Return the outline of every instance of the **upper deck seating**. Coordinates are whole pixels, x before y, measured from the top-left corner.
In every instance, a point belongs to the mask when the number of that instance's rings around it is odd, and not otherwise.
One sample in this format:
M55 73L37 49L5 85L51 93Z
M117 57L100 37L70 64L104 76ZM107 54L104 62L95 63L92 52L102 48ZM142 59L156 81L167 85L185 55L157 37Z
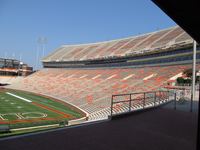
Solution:
M83 44L71 45L64 45L52 53L50 54L42 60L43 62L72 61L78 61L92 59L105 59L109 57L124 56L128 54L142 53L145 51L152 51L156 49L161 48L160 50L162 50L167 47L176 45L179 43L183 43L186 41L190 43L192 43L192 39L184 30L177 26L154 32L122 39L115 40L96 43Z

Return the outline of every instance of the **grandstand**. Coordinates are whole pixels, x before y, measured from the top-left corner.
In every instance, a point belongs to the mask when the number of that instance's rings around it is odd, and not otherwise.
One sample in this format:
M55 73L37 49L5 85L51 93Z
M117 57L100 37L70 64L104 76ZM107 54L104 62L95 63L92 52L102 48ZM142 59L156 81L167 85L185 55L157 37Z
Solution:
M17 89L54 97L76 106L90 114L89 120L95 120L105 118L107 118L110 113L111 96L114 94L119 94L137 92L151 91L161 89L165 86L170 84L172 80L180 76L185 69L191 68L192 54L192 39L184 30L177 26L167 29L128 38L110 41L89 44L71 45L66 45L62 46L47 56L42 60L44 68L18 82L8 86L8 88ZM199 46L197 49L197 62L199 62L200 57ZM123 106L119 109L125 109ZM198 70L200 66L197 64ZM131 106L135 109L136 106Z

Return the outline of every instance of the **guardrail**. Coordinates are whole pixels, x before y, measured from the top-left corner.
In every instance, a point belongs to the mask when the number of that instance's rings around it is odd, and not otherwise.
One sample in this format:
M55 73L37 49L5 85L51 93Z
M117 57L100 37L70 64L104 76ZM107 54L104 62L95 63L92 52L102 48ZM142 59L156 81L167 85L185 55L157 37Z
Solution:
M111 118L114 114L115 115L130 112L136 110L148 108L153 107L155 107L161 104L169 101L173 99L174 100L176 100L176 92L168 91L170 90L164 91L159 90L159 91L141 92L132 93L126 94L122 94L112 95L111 104L111 110L110 114ZM176 102L175 101L175 105L174 108L176 106Z

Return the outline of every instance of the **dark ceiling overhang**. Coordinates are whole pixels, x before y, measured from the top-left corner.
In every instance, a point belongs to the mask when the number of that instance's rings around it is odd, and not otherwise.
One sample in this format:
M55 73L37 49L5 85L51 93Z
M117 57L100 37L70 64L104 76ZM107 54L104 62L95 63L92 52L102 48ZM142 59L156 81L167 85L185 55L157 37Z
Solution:
M200 44L200 17L199 4L198 6L199 1L197 0L151 0L159 7L180 26L189 34ZM196 150L199 150L200 148L200 110L198 110L198 118L197 131ZM199 102L200 100L200 90L199 92ZM200 109L200 102L199 104L198 103Z
M200 43L200 9L198 0L152 0L153 2L173 20L180 26L191 36L199 43Z

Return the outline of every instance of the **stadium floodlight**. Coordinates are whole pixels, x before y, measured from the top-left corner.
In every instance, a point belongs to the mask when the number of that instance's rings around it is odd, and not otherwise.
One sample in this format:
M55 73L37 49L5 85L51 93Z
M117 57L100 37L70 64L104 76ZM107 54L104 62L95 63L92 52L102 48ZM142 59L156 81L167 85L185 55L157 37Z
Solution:
M15 59L15 53L13 51L12 56L12 57L10 58Z
M38 63L39 51L39 46L37 44L36 49L36 58L35 65L35 69L36 71L38 67Z
M42 57L44 57L45 53L45 46L47 43L47 38L45 37L40 37L38 38L38 42L42 47Z
M7 58L7 52L4 53L4 58Z
M37 44L36 56L35 69L37 70L38 69L38 65L41 57L44 57L45 53L45 49L47 41L47 38L45 37L39 37L37 40L37 42L38 46ZM40 51L42 51L42 56L40 56Z

